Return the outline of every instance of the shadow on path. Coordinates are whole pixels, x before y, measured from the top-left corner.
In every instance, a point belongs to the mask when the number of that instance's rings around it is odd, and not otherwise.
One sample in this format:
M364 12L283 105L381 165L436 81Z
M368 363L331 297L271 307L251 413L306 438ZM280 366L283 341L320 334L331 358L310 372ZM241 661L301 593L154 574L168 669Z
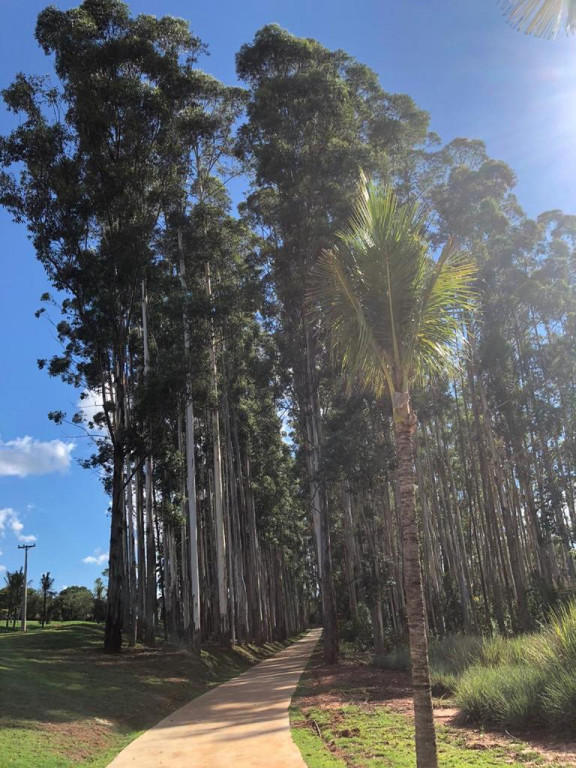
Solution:
M300 677L320 637L321 629L310 630L305 637L275 656L264 661L235 679L192 701L135 740L111 762L109 768L224 768L305 768L305 763L291 737L288 709Z

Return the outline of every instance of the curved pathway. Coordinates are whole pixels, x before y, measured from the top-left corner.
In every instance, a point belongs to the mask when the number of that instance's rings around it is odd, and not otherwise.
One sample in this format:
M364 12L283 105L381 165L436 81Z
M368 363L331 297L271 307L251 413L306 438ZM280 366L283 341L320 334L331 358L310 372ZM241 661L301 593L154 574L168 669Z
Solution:
M265 660L236 678L193 700L136 739L109 764L110 768L306 768L300 752L291 737L288 709L300 677L321 634L321 629L313 629L303 638L274 656Z

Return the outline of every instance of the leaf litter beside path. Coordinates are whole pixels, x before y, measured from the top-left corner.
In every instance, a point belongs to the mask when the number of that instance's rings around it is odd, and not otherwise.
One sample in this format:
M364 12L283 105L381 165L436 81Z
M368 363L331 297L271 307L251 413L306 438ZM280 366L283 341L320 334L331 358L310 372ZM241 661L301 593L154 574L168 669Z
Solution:
M292 703L292 722L294 739L300 748L309 768L415 768L413 724L410 679L407 673L380 669L358 660L345 660L338 666L324 665L317 651L307 669ZM510 765L514 768L576 766L576 743L561 740L541 731L513 734L486 730L463 722L460 713L449 699L436 699L435 704L441 768L496 768Z

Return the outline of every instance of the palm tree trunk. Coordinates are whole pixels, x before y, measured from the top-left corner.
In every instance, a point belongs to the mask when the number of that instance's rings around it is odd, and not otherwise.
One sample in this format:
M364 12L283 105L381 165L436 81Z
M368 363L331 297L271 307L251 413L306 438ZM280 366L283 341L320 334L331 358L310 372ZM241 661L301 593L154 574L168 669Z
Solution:
M429 670L427 626L424 603L414 485L415 475L413 452L413 434L415 427L415 418L413 414L407 417L402 414L395 414L395 432L398 469L398 479L402 532L404 567L404 580L411 660L414 709L415 719L417 768L437 768L438 763Z

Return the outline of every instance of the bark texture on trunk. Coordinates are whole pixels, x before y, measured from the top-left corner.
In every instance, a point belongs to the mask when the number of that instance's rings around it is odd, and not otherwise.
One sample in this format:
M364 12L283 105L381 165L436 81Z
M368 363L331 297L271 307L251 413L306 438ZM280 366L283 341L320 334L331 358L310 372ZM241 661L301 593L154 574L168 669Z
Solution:
M190 367L190 334L188 326L188 320L185 310L183 314L184 338L184 349L187 360L188 369L187 376L187 398L185 406L185 422L186 500L185 504L188 533L188 573L185 574L184 581L188 583L184 592L188 593L188 585L192 595L185 595L191 598L191 604L187 604L184 612L186 629L190 632L189 625L190 611L192 622L190 642L194 650L199 652L201 643L201 632L202 628L200 594L200 574L197 503L196 492L195 426L194 407L192 396L192 375ZM177 233L178 241L180 280L183 291L187 291L182 233L179 228Z
M395 414L395 431L398 471L399 504L401 515L404 568L404 580L411 660L415 720L417 768L437 768L438 763L429 671L427 626L423 592L414 486L415 474L413 451L413 435L416 423L415 415Z
M105 628L104 650L108 653L120 653L122 644L123 616L124 559L123 546L124 506L123 480L124 462L124 453L120 446L114 446L113 467L112 511L109 557L109 575L107 612Z

